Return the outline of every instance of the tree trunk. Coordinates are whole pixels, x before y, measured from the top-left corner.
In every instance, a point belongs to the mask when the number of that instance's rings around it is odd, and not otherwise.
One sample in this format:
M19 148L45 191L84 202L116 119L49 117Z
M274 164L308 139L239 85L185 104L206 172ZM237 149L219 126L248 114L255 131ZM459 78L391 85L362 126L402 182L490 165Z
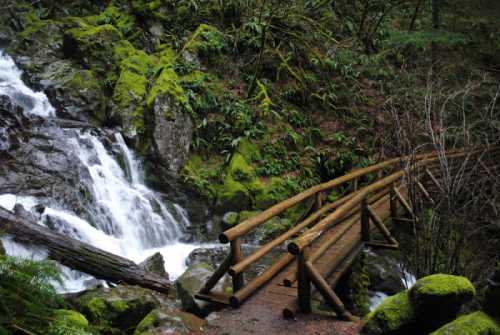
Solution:
M97 278L117 283L125 283L131 285L136 285L164 293L168 293L170 285L169 277L162 277L153 273L149 273L144 269L128 259L115 255L92 246L88 244L55 232L43 226L18 216L0 206L0 230L11 236L17 241L22 243L39 245L46 248L49 254L49 258L53 259L70 268L87 273Z

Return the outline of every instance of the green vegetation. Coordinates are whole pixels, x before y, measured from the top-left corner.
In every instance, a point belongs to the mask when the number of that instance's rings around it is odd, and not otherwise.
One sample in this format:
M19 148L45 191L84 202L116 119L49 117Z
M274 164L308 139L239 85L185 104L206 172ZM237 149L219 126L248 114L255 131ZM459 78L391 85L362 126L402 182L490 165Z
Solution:
M500 334L500 326L495 320L491 318L483 312L478 311L467 315L462 316L440 328L431 334L434 335L456 334L467 335L496 335Z

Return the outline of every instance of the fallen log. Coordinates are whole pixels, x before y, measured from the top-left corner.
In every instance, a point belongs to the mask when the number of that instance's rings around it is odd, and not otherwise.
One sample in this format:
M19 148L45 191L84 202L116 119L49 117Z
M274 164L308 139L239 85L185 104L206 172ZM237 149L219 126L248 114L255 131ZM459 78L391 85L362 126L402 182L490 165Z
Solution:
M45 247L48 251L49 258L55 260L68 267L91 275L97 278L116 283L125 283L131 285L135 285L165 293L169 293L170 283L168 276L162 277L156 274L148 272L143 268L130 260L114 254L105 251L70 237L62 235L34 222L16 215L0 206L0 230L5 233L13 237L16 241L27 244L33 244Z

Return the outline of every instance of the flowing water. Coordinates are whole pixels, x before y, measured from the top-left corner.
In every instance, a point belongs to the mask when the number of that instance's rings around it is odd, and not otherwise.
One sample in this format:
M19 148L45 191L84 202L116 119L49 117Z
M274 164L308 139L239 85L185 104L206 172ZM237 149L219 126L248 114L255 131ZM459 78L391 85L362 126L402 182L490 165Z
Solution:
M161 252L164 257L167 271L174 279L184 271L186 258L192 250L200 246L180 242L189 221L186 211L178 205L165 203L160 195L145 186L139 161L127 146L119 133L112 134L112 150L103 143L102 137L96 130L70 129L62 129L63 139L67 144L65 148L72 157L76 157L78 166L82 171L91 194L87 196L91 204L92 222L81 217L65 204L55 201L44 202L38 222L71 237L84 241L102 249L138 262L143 260L156 252ZM34 91L25 85L21 78L22 74L11 58L0 51L0 95L8 95L14 103L22 107L25 115L47 118L55 118L55 112L44 93ZM40 247L19 245L5 236L3 240L8 254L41 259L46 257L46 252ZM0 205L12 211L16 203L33 212L42 201L34 197L20 196L13 194L0 194ZM92 277L64 268L65 286L60 291L77 291L84 288Z

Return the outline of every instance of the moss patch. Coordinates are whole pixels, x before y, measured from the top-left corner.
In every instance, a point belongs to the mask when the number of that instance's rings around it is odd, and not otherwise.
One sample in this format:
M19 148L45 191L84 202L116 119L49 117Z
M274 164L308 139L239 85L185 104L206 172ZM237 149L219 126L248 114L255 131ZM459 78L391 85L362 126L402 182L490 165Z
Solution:
M467 315L462 316L438 329L438 330L432 333L432 335L450 335L454 334L467 335L500 335L500 327L498 323L483 312L478 311Z
M367 315L365 324L362 330L362 334L394 334L398 332L403 334L404 329L407 329L414 321L416 317L416 311L411 303L407 290L386 299L378 308Z

